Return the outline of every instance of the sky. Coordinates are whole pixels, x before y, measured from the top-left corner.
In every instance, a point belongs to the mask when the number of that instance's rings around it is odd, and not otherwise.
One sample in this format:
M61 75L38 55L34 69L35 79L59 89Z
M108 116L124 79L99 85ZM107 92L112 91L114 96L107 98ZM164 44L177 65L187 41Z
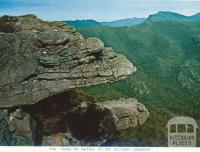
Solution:
M134 17L145 18L151 14L155 14L159 11L169 11L178 13L189 16L200 12L200 0L0 0L0 16L5 15L13 15L15 16L27 14L34 14L43 19L48 20L65 20L88 19L93 19L99 21L110 21L125 18L130 18Z

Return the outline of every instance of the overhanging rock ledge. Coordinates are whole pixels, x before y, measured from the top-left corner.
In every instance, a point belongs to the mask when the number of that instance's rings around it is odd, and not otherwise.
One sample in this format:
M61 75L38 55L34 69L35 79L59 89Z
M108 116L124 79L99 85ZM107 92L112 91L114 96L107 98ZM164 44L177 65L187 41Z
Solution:
M86 39L72 27L69 26L61 22L49 22L40 20L34 15L27 15L18 17L10 16L6 16L0 17L0 107L9 107L33 104L48 97L65 91L71 89L90 86L119 80L125 78L135 72L136 70L135 66L123 55L115 53L112 48L105 47L102 41L97 38L90 38Z

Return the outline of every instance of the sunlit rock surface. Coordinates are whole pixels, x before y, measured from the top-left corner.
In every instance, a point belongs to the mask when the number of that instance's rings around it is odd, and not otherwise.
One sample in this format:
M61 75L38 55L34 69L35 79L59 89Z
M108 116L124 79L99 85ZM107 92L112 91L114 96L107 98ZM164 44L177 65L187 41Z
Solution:
M123 79L132 74L136 69L133 64L122 55L114 52L112 48L106 48L101 40L94 38L86 39L72 27L68 26L64 23L60 22L49 22L43 21L32 15L28 15L17 17L6 16L0 17L0 107L8 107L33 104L45 98L70 89L100 84Z
M136 67L124 56L120 54L116 54L112 48L105 47L102 41L97 38L90 38L86 39L72 27L68 26L64 23L60 22L49 22L43 21L32 15L28 15L18 17L6 16L0 17L0 145L9 145L13 146L20 145L69 146L99 146L103 145L108 141L114 139L117 133L121 130L142 125L148 117L149 113L145 106L133 98L127 99L122 98L118 100L114 100L101 102L97 101L95 97L76 90L78 88L107 83L124 79L136 71Z

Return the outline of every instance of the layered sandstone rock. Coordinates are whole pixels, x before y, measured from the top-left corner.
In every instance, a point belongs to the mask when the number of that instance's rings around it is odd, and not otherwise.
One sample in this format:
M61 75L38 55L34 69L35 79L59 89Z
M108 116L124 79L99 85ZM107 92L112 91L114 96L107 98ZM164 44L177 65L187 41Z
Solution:
M61 22L51 22L43 21L32 15L28 15L19 17L7 16L0 17L0 145L69 145L101 145L109 139L112 139L118 131L143 124L148 117L149 113L147 109L135 99L123 99L101 102L97 102L94 97L76 91L74 89L116 81L123 79L135 72L136 68L126 57L120 54L116 54L112 48L105 47L102 41L97 38L90 38L86 39L72 27L68 26Z
M86 39L72 27L68 26L61 22L49 22L43 21L32 15L25 16L17 17L4 16L0 18L0 96L0 107L9 107L22 105L33 104L43 99L48 97L70 89L100 84L114 81L126 78L129 74L130 75L137 70L130 61L129 61L122 55L114 53L113 48L105 48L103 42L96 38L92 38Z

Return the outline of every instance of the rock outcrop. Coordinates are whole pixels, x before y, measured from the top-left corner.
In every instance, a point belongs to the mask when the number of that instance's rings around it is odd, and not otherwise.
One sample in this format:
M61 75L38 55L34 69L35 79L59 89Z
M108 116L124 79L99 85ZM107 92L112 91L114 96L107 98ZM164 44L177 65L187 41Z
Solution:
M0 107L8 107L32 104L48 97L70 89L100 84L114 81L126 78L129 74L130 75L137 70L130 61L129 61L122 55L114 53L113 48L105 48L103 42L96 38L92 38L86 39L72 27L68 26L64 23L60 22L49 22L43 21L32 15L27 15L18 17L4 16L0 18L0 96Z
M139 125L141 125L145 122L149 115L149 113L145 106L137 101L137 99L133 98L126 99L122 98L118 100L111 100L98 103L96 104L98 105L100 109L108 110L109 112L105 118L106 121L103 123L108 123L113 122L114 124L113 123L114 128L112 128L112 131L118 131L129 128L135 127ZM109 126L111 126L110 124ZM113 120L110 120L111 119Z
M114 53L114 49L105 47L102 41L96 38L92 38L86 39L72 27L68 26L64 23L60 22L51 22L43 21L32 15L28 15L19 17L7 16L0 17L0 145L49 145L67 146L72 145L103 145L108 139L113 139L119 131L125 129L143 124L149 115L148 110L134 98L97 102L95 97L76 90L78 88L111 82L123 79L135 72L136 70L135 66L123 55Z
M0 122L0 145L8 145L17 146L15 145L21 146L30 145L34 145L35 136L36 130L36 126L37 124L35 120L33 119L32 119L31 115L25 112L21 109L17 109L13 112L8 112L8 110L1 110L0 113L1 117Z
M142 125L148 117L149 113L145 106L140 103L134 98L114 100L101 102L97 102L94 97L79 91L72 90L65 93L60 94L47 98L36 104L27 106L14 110L4 110L0 111L0 145L10 145L14 146L19 145L38 145L49 146L53 145L62 146L92 146L100 146L110 140L115 139L118 133L122 130Z

